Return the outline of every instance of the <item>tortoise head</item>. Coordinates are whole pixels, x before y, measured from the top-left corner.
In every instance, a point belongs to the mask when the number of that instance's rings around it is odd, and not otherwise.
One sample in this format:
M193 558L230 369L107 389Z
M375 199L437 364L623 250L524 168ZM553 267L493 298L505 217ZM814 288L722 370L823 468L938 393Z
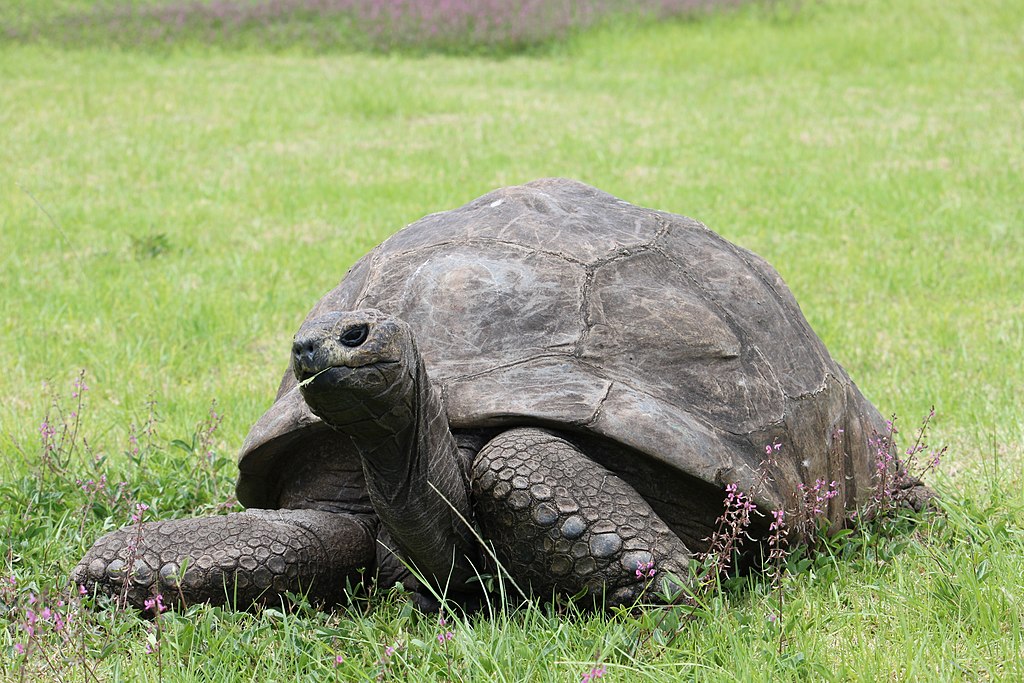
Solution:
M312 412L333 428L344 431L347 426L359 423L361 430L373 423L388 429L401 429L403 420L411 420L420 359L408 324L373 309L333 312L303 324L293 340L291 366L302 395Z

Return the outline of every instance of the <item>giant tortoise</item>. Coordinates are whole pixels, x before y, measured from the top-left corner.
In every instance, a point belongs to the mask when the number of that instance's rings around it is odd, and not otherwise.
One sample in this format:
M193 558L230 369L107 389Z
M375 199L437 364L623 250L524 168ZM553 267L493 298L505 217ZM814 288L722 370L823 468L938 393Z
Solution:
M685 577L691 556L706 549L729 484L751 493L760 512L797 505L801 485L835 481L838 491L825 513L835 527L872 496L874 464L871 434L885 432L885 421L828 353L776 271L768 263L689 218L635 206L577 181L547 179L495 191L454 210L432 214L396 233L352 266L340 284L317 303L293 339L290 363L273 404L252 428L240 452L237 496L247 511L208 518L150 522L138 529L123 529L99 539L74 571L73 580L104 593L123 592L137 605L157 591L180 600L253 604L292 590L324 603L343 601L347 582L401 580L455 597L468 594L477 576L503 567L512 582L539 595L588 593L613 605L636 599L652 569L660 577ZM766 462L766 444L783 444L774 462Z

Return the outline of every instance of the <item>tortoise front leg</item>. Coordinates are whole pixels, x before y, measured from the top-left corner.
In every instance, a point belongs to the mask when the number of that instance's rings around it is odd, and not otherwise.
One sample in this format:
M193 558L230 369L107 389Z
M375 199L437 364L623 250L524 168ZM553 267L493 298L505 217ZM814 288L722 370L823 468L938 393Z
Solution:
M659 589L671 574L685 582L690 551L633 487L583 454L576 446L552 432L534 428L519 428L500 433L479 451L472 468L472 485L478 521L513 580L528 582L536 594L550 595L552 591L573 595L585 590L597 601L603 597L607 605L631 604L651 584Z
M150 522L120 529L100 538L71 573L71 581L103 594L121 596L127 579L127 602L139 608L153 595L161 592L167 604L195 603L232 604L242 608L269 601L286 591L306 594L314 601L332 603L342 602L347 578L357 582L360 570L374 566L376 522L371 518L306 509L272 510L253 509L223 516Z

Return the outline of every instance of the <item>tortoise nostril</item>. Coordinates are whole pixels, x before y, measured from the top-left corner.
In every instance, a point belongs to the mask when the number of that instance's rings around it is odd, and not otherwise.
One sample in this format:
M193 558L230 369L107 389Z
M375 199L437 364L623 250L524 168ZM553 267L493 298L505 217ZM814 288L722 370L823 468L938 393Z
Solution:
M298 362L312 363L315 351L315 343L311 341L295 341L292 348L293 358Z
M362 344L368 338L368 327L365 323L348 328L340 337L340 343L347 347L356 347Z

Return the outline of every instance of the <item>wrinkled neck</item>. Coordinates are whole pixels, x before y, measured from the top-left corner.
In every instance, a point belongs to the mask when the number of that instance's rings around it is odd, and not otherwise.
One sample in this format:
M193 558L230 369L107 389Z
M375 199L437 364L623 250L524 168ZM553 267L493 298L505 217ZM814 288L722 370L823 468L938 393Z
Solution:
M393 397L392 408L378 420L371 420L351 425L348 432L359 452L372 497L377 497L382 504L401 507L408 496L421 493L438 461L450 459L458 451L448 425L447 415L438 390L431 385L421 362L418 358L414 368L410 368L411 380L407 385L408 391ZM460 465L459 476L465 476Z
M358 448L371 503L401 554L429 581L439 588L462 586L473 574L473 566L478 550L469 523L472 517L464 462L449 428L448 420L439 391L431 385L419 356L415 353L415 362L410 366L412 391L408 402L400 401L392 410L398 412L364 425L350 424L347 433Z

